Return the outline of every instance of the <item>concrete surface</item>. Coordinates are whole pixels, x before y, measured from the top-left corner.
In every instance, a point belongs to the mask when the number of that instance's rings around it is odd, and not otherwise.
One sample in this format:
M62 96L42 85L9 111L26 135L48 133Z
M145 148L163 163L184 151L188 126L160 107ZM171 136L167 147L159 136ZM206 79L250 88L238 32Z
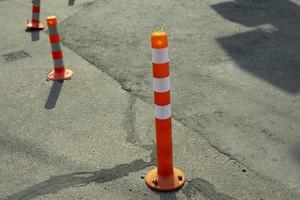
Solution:
M207 199L215 200L254 199L299 200L300 186L299 164L293 154L293 146L299 138L299 71L297 67L297 31L300 27L290 15L297 16L297 3L283 1L271 5L269 1L251 1L234 3L225 1L136 1L75 1L42 1L42 18L55 14L61 23L59 28L64 44L63 48L66 66L76 73L71 81L57 82L46 81L47 72L52 68L49 43L46 32L30 33L24 31L24 22L30 18L31 1L11 0L1 0L0 5L0 17L10 23L0 23L0 170L0 199L14 200L45 199ZM182 190L170 193L156 193L147 188L143 179L145 175L155 164L153 118L149 37L151 31L163 28L170 33L170 51L172 62L172 83L174 123L174 164L182 169L189 179ZM283 6L286 15L280 15L283 21L276 23L276 13ZM251 13L258 8L262 9L273 6L267 14ZM248 24L251 16L258 19ZM260 46L253 41L265 44ZM283 28L291 30L286 33Z

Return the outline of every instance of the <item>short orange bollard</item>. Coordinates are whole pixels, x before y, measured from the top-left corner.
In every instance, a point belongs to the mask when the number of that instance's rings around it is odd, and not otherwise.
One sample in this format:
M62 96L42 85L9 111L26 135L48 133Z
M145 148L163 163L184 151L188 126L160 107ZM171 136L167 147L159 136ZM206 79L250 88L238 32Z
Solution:
M31 22L28 22L26 26L26 29L29 30L40 30L44 29L44 25L40 23L40 0L33 0L32 3L33 3L32 10L32 18Z
M57 20L55 16L51 16L46 18L47 22L49 34L49 39L51 44L53 61L54 63L54 68L48 75L48 79L51 80L64 80L69 79L73 76L73 72L70 70L64 67L63 56L63 54L60 45L60 38L57 27Z
M172 139L171 108L170 91L169 68L168 45L168 41L166 32L154 32L151 37L152 49L152 67L154 80L153 83L155 110L156 135L157 151L157 168L150 171L147 175L145 180L147 185L152 189L162 191L170 191L175 190L180 188L184 185L185 181L185 177L182 171L173 167L173 154Z

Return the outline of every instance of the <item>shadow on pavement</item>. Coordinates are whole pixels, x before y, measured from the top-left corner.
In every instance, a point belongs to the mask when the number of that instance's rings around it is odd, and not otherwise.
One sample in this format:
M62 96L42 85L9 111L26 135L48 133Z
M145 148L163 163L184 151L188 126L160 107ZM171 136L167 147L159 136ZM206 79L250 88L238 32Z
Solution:
M31 34L31 40L33 41L37 41L41 38L40 37L39 31L32 31Z
M60 94L61 89L63 85L63 81L53 81L53 84L47 100L44 107L46 109L51 109L55 108L56 103Z
M68 4L69 6L73 6L75 4L75 0L69 0Z
M292 155L296 162L300 164L300 140L296 142L292 147L290 151Z
M25 30L26 32L30 32L31 34L31 40L34 41L38 41L40 38L40 31L36 30Z
M217 38L217 41L221 46L234 60L241 68L277 87L287 92L294 93L300 92L300 22L300 6L289 0L234 0L234 1L217 4L211 6L214 10L224 18L233 22L249 27L255 28L255 30L239 33L234 35Z
M6 198L6 200L14 200L19 199L26 200L30 200L42 195L55 194L64 189L72 187L78 187L85 186L91 183L103 183L121 178L127 176L131 173L136 172L151 166L155 164L155 153L154 150L151 154L151 159L148 163L140 159L125 164L121 164L109 169L102 169L98 171L86 172L78 172L64 175L54 176L51 177L47 180L34 185L22 191L20 191Z
M158 193L160 197L160 200L176 200L177 199L176 194L177 191L173 191L175 192L162 192Z

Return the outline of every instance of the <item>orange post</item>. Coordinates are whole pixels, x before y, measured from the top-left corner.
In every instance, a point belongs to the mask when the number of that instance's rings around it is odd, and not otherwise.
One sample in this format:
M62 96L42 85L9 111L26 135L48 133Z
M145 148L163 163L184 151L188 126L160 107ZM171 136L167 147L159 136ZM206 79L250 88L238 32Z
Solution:
M33 0L32 3L33 4L32 9L32 19L30 23L29 21L26 25L26 29L30 31L33 30L40 30L44 29L44 25L40 23L40 0Z
M172 135L172 131L171 104L170 91L169 68L168 45L168 41L166 32L153 32L151 38L152 52L152 56L153 86L154 93L155 113L156 134L157 152L157 168L149 172L146 177L146 183L150 188L161 191L169 191L178 189L183 186L185 182L185 178L183 172L173 166L173 158Z
M48 75L48 79L51 80L64 80L69 79L73 76L73 72L71 70L64 67L63 56L63 55L60 44L60 38L57 27L57 20L55 16L50 16L46 18L47 22L49 35L49 39L51 44L52 52L52 56L54 64L54 68Z

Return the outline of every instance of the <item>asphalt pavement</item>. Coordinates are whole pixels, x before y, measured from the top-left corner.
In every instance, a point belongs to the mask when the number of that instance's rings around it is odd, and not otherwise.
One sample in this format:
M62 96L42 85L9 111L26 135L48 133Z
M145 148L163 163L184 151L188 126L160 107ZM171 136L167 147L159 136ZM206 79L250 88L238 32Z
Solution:
M59 31L62 38L65 66L74 71L74 78L63 82L47 81L47 73L53 68L47 31L25 32L25 23L31 16L31 1L11 0L1 0L0 5L0 149L0 199L15 200L43 199L153 199L268 200L300 200L300 161L297 149L300 136L300 88L299 31L300 1L253 1L230 1L218 0L208 1L158 0L147 1L65 0L42 1L41 18L44 24L46 16L55 15L59 22ZM182 190L166 193L154 192L146 186L144 176L156 165L155 140L152 95L151 51L149 42L151 31L164 30L168 32L171 64L171 82L173 121L174 165L182 170L188 178Z

